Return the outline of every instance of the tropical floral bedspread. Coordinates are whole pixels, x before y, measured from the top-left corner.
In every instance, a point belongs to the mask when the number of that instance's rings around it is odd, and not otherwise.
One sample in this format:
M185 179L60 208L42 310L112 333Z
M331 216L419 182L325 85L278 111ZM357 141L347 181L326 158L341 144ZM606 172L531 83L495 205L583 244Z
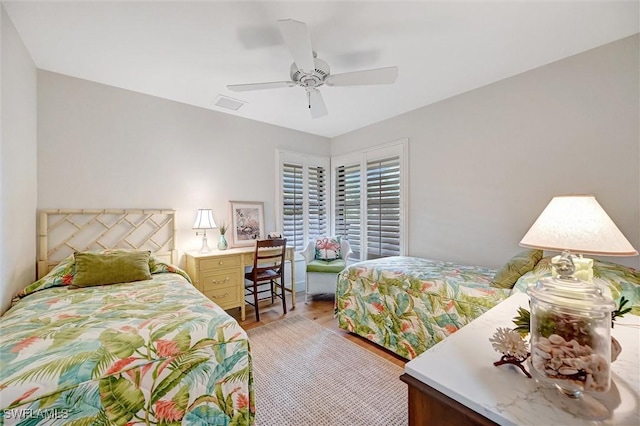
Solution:
M39 291L22 298L0 318L0 424L45 425L250 425L254 418L253 376L247 335L234 319L202 295L182 276L176 273L166 272L153 275L151 280L122 284L73 289L68 286L56 286Z
M419 258L397 256L361 262L351 265L338 275L336 298L336 310L339 327L362 336L407 359L412 359L496 305L510 295L510 290L491 287L490 283L495 273L494 269Z

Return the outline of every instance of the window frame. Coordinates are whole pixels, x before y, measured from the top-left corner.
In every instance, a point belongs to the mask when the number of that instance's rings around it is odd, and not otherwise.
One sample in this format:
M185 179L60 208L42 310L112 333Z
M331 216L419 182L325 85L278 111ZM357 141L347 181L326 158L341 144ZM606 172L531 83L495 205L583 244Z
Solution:
M360 229L360 256L358 260L365 260L368 250L366 217L367 219L367 166L370 161L385 160L391 157L398 157L400 168L399 172L400 184L399 255L407 255L408 251L408 198L409 190L408 186L409 166L408 156L409 146L409 140L405 138L369 148L331 157L331 206L336 206L337 189L336 184L336 171L338 167L359 164L361 177L360 182L360 221L362 225ZM331 232L336 235L336 213L331 209Z
M326 157L317 155L302 153L287 150L279 149L276 152L276 162L277 166L276 181L276 190L277 194L276 209L276 222L280 231L284 234L284 216L283 212L284 202L283 180L284 164L288 163L298 164L302 166L303 185L303 245L301 250L304 250L307 246L311 236L309 231L310 227L309 206L309 168L314 167L323 167L325 172L324 186L325 196L325 229L323 234L328 235L331 229L331 187L329 182L331 179L331 174L330 157Z
M352 251L352 256L361 257L361 249L360 242L362 239L362 175L361 164L358 162L350 161L347 163L332 167L332 189L331 193L332 197L332 234L347 238L350 243ZM343 174L337 170L344 167L344 186L345 202L339 205L337 200L339 192L338 180ZM345 213L344 226L341 220L340 229L338 229L338 216L336 213L340 206ZM347 219L357 212L357 217L355 221ZM347 198L352 200L357 198L357 203L348 203ZM357 235L358 241L354 241L352 236ZM357 224L359 231L356 230L354 224ZM354 182L354 176L357 176L357 182Z

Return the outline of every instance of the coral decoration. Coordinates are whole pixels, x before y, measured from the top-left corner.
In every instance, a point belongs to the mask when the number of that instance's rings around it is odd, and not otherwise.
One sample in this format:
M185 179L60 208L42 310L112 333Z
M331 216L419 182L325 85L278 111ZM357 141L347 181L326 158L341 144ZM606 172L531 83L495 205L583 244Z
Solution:
M527 357L528 352L527 345L518 332L505 328L498 328L493 337L489 339L494 349L499 352L512 357L519 358Z
M496 366L507 364L514 365L521 369L524 374L529 378L532 376L527 372L522 363L530 356L526 343L522 337L517 331L505 328L499 328L489 340L496 351L502 353L503 355L499 361L494 362L495 367Z

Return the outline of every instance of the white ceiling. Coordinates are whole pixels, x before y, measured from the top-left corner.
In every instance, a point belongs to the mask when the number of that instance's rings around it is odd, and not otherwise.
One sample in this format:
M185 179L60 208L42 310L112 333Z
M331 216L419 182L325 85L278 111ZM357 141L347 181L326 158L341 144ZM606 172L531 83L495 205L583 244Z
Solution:
M639 1L536 1L512 0L508 2L484 1L415 1L411 2L379 1L200 2L2 2L38 68L328 137L333 137L639 32ZM288 80L292 58L277 28L276 20L290 18L308 23L314 49L331 67L332 74L395 65L399 66L399 78L392 86L320 87L330 115L313 120L307 109L304 89L297 87L238 93L228 91L225 85ZM248 102L239 111L233 112L213 105L218 93Z

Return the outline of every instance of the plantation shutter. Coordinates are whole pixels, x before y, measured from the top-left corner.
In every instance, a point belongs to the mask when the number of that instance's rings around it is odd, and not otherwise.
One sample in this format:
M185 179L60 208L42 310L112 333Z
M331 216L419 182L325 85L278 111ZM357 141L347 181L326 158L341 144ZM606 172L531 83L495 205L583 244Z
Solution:
M283 234L287 241L287 245L294 247L296 251L303 249L304 239L304 229L303 206L304 195L303 178L303 166L299 164L283 163L282 187L283 207Z
M340 166L336 168L335 221L335 234L347 238L353 251L353 255L356 259L360 259L361 249L361 177L360 164L353 164L346 166Z
M382 257L400 255L400 208L401 204L400 195L400 158L396 156L389 158L367 162L366 191L366 228L367 248L366 259L374 259Z
M326 235L328 226L326 182L326 169L321 166L313 166L308 168L308 232L310 237Z

